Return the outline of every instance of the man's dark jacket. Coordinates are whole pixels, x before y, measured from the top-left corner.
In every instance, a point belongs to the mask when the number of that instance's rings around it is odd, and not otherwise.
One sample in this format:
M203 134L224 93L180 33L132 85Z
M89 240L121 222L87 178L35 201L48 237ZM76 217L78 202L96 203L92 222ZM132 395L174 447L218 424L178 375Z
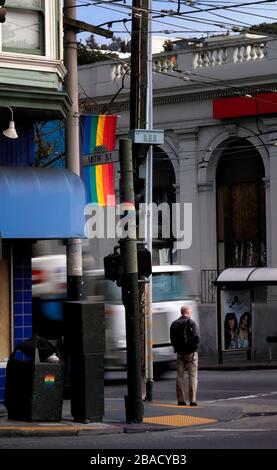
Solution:
M175 352L180 353L184 353L189 354L195 352L198 348L200 340L199 330L195 322L190 318L186 316L181 316L171 324L170 331L170 335L171 343L173 347ZM188 339L188 343L185 343L184 338L184 331L186 324Z

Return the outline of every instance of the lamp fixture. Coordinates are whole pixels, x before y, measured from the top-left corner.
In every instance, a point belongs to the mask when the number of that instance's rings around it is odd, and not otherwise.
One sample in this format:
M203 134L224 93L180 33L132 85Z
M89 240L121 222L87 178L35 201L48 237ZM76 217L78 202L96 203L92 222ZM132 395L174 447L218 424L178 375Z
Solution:
M13 119L13 111L11 107L9 106L3 106L6 107L10 110L11 114L11 120L10 120L8 128L3 131L3 134L7 137L13 139L19 138L17 132L15 128L15 123Z

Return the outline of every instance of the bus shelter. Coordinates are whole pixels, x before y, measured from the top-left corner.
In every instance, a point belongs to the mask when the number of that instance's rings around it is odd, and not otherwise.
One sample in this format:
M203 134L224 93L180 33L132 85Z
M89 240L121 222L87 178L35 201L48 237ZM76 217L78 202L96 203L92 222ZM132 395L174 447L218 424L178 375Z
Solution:
M255 342L255 315L253 310L254 292L256 286L277 286L277 268L265 267L248 267L246 268L227 268L221 272L214 283L217 288L217 327L218 353L219 363L223 362L223 353L227 353L233 351L240 351L245 350L247 355L247 359L255 358L256 353ZM271 342L277 342L277 336L268 336L266 339L269 345L269 356L271 360Z

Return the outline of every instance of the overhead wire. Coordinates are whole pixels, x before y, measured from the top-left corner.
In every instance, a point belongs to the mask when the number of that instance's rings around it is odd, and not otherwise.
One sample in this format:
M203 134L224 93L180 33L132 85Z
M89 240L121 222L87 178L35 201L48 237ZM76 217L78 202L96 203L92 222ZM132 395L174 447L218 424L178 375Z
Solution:
M177 15L181 16L186 15L186 18L174 18L178 20L181 19L187 21L188 18L190 21L199 22L203 24L203 22L215 24L210 20L204 18L196 19L192 20L188 15L190 13L194 13L214 11L214 10L221 9L225 10L227 7L219 8L221 7L211 7L213 8L199 9L197 11L189 10L188 12L184 12ZM101 2L95 0L89 3L98 7L104 8L108 8L107 6L103 6L109 4L109 9L114 10L110 8L110 2L105 1L101 0ZM176 12L166 12L168 13L163 12L161 15L155 16L151 16L155 22L155 18L163 17L168 16L176 16ZM273 2L273 0L259 0L261 1L247 3L247 5L264 3ZM132 10L132 6L124 4L122 5L116 2L116 5L129 10ZM238 7L234 3L227 8ZM218 27L222 27L225 25L218 22ZM151 12L154 13L161 13L152 9ZM244 3L238 4L241 5L246 5L245 1ZM236 18L234 21L237 22ZM118 11L120 10L115 10Z
M261 1L257 2L250 2L250 5L251 4L258 5L256 4L273 3L270 1ZM234 4L232 1L232 7L234 7L245 6L246 4L245 2L238 5L239 4ZM216 84L213 82L212 84L211 82L205 83L202 81L193 80L195 81L195 82L209 85L214 84L212 85ZM221 9L223 8L218 7L214 7L210 9L213 10ZM196 21L198 21L203 23L203 19L200 19ZM204 9L203 12L207 12L207 9ZM227 88L231 89L230 88L234 89L234 87L227 87ZM211 77L206 77L209 78L212 80L214 79ZM103 1L99 3L108 3ZM195 75L202 76L199 74L193 74ZM267 146L265 145L267 144L263 144L263 147ZM172 76L171 74L167 74L167 75ZM227 8L231 8L231 4L230 6ZM165 15L168 16L173 16L171 15ZM230 19L226 17L225 19ZM250 136L248 137L254 137L252 136L254 135ZM225 6L223 9L226 9ZM248 6L249 4L249 3L247 3ZM163 17L165 16L163 15L162 15Z
M258 13L245 12L240 10L240 13L247 14L245 15L255 16L257 19L257 16L260 17L273 20L273 18L268 16L262 15L256 14ZM217 13L211 12L210 14L214 16L224 18L229 20L230 18L224 15L219 14ZM231 9L231 8L227 10L233 12L237 13L238 12L234 9ZM192 5L192 7L198 10L199 10L198 6L195 4L196 5ZM238 20L233 19L234 21L242 23L245 23ZM201 4L201 2L198 3Z

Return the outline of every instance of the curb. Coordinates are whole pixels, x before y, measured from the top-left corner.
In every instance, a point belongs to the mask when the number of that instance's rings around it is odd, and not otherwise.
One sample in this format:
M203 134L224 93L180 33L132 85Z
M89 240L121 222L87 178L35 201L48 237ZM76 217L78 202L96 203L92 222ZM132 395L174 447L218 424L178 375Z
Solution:
M23 437L38 437L61 436L71 436L94 435L129 433L141 433L157 431L165 431L195 427L205 426L209 423L197 422L197 420L212 420L215 422L225 422L240 419L243 415L243 410L239 407L222 408L217 407L210 411L208 406L204 408L204 413L197 413L197 417L189 413L182 413L183 419L195 419L195 423L185 424L170 425L166 422L162 423L125 423L127 422L101 423L77 424L73 422L48 423L18 422L14 422L0 421L0 438ZM161 415L166 418L169 415Z
M17 426L16 427L10 426L0 426L0 438L25 437L38 437L61 436L73 436L96 435L112 434L133 433L140 433L156 431L160 431L176 429L172 427L159 425L154 426L137 423L139 424L124 424L120 426L107 425L106 427L92 428L80 427L82 426L75 427L70 425L63 428L64 429L51 428L44 429L38 425L29 430L27 427Z

